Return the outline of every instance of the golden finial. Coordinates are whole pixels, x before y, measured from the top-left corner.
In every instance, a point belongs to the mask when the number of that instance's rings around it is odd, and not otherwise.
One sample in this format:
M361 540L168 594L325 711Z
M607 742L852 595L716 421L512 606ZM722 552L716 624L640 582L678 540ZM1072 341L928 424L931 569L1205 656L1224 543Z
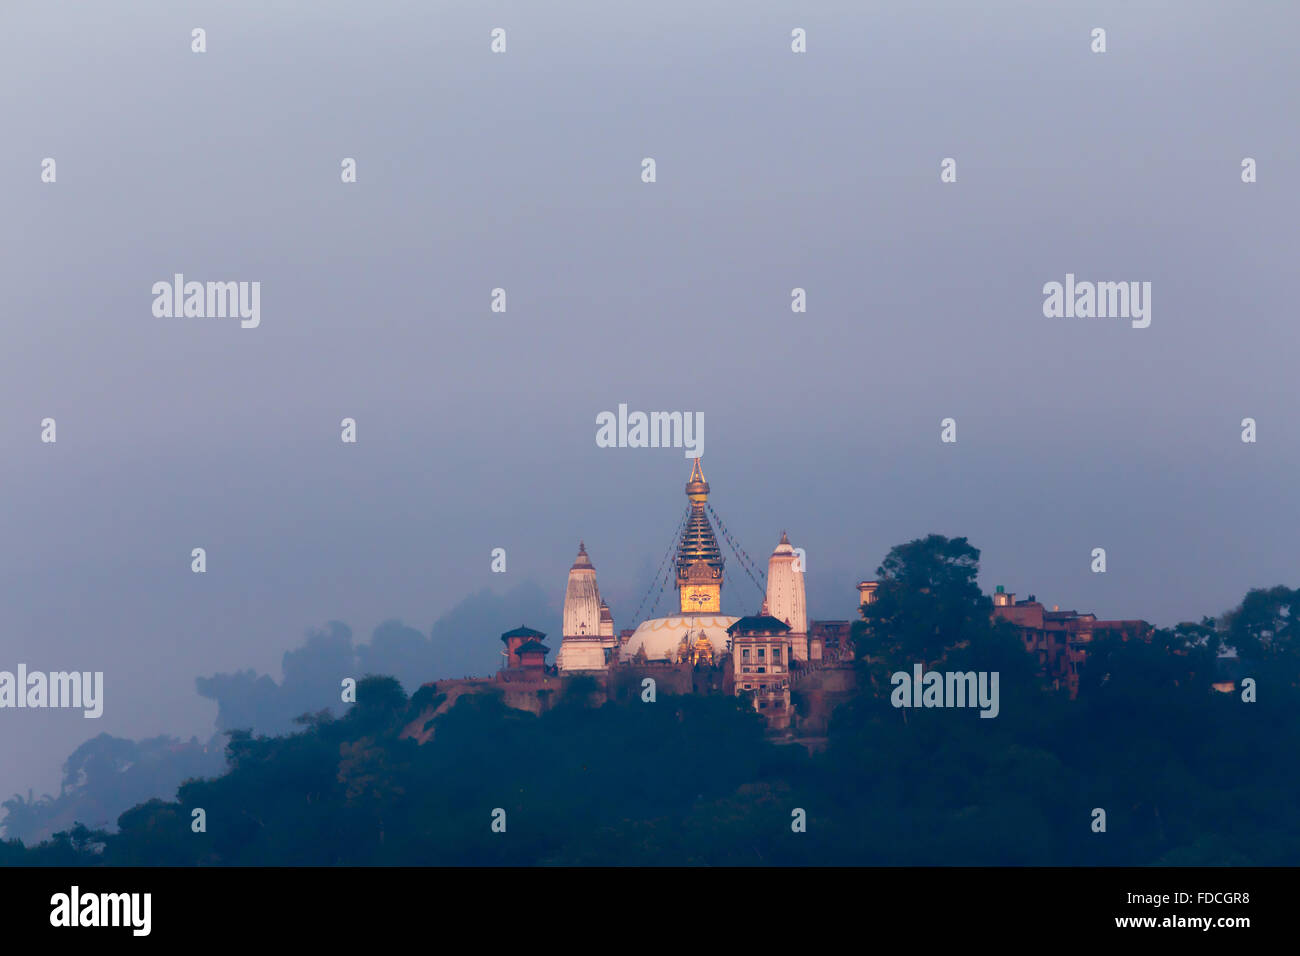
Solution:
M703 475L701 466L702 456L695 458L691 474L685 489L691 504L702 504L706 501L710 488Z

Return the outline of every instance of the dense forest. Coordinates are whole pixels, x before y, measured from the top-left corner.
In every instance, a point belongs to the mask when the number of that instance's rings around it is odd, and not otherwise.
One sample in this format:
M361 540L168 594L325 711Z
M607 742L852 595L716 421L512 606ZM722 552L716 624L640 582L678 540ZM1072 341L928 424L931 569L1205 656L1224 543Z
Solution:
M964 540L931 536L894 548L880 568L878 599L854 628L860 670L857 695L835 712L823 752L768 738L758 715L735 698L661 696L592 706L582 680L541 717L507 708L492 694L464 696L435 722L433 739L421 746L399 734L438 697L434 686L408 697L395 677L369 676L359 683L357 703L340 717L326 711L300 717L295 731L273 737L228 729L224 775L187 781L171 801L151 800L121 814L116 834L77 825L36 846L0 842L0 864L174 865L497 864L620 865L1045 864L1294 865L1300 862L1300 639L1292 614L1300 592L1282 587L1251 591L1229 614L1158 631L1151 642L1094 641L1075 700L1043 683L1013 629L994 621L977 581L979 552ZM889 675L920 662L928 669L998 671L1001 701L996 719L981 719L977 709L892 707ZM1254 701L1210 688L1223 649L1233 649L1255 685ZM201 809L206 829L195 833L195 811ZM1106 811L1104 832L1095 825L1097 808Z

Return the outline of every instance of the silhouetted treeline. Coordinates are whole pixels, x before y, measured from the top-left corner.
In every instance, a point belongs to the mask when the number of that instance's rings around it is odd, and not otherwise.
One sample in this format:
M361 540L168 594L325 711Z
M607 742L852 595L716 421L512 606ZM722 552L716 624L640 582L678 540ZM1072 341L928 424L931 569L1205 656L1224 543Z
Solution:
M1099 640L1092 645L1077 700L1044 686L1013 630L989 618L989 600L975 585L979 553L963 540L933 536L895 548L880 569L878 599L854 630L863 660L857 697L836 711L825 752L810 756L801 746L770 741L758 716L732 698L661 696L589 706L580 683L542 717L506 708L494 695L465 696L434 722L434 738L422 746L398 734L437 698L436 688L409 698L391 677L368 677L358 686L358 703L343 716L304 716L297 732L276 738L231 732L225 775L183 784L174 801L154 800L122 814L117 835L77 828L35 848L0 845L0 863L222 864L1262 864L1300 864L1300 817L1293 809L1300 782L1300 645L1291 616L1300 594L1284 587L1252 592L1225 618L1158 631L1153 642ZM938 670L997 670L1001 674L999 715L987 720L974 708L895 708L888 675L919 662ZM1212 690L1218 653L1224 646L1238 649L1258 699ZM205 810L206 832L193 832L193 810ZM1097 809L1105 810L1105 832L1094 830Z
M410 692L431 679L491 673L501 665L499 633L524 622L541 623L559 614L537 584L527 581L501 594L486 590L467 597L437 620L428 635L393 619L376 627L368 644L354 644L352 630L338 621L308 633L302 645L283 654L281 681L248 670L196 678L198 694L217 703L216 728L221 731L240 729L268 735L293 732L298 715L326 709L341 715L341 678L372 673L392 675ZM33 844L81 821L94 828L109 829L124 810L153 797L170 796L185 779L221 773L224 766L225 737L186 743L166 737L137 741L102 734L80 745L67 759L58 795L15 794L0 804L3 836Z
M225 739L218 734L206 742L193 737L189 741L163 736L137 741L101 734L80 745L65 762L60 791L57 795L16 794L0 804L7 811L3 820L6 837L32 843L73 827L78 820L98 828L109 828L123 811L158 794L172 794L184 780L221 773L225 766Z

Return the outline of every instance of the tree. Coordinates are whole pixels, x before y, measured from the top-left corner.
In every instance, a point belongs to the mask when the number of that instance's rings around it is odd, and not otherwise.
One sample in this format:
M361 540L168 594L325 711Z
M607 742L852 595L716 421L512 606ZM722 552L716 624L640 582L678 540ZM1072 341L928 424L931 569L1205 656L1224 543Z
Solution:
M1295 617L1300 611L1300 589L1289 589L1281 585L1266 589L1251 589L1239 606L1224 617L1225 643L1236 650L1241 658L1258 661L1293 687L1300 681L1300 625Z
M880 584L873 603L862 606L862 621L854 624L854 640L860 657L866 654L876 666L868 668L877 687L892 671L909 670L918 662L929 669L960 647L1005 649L1005 631L1001 640L994 640L991 600L980 591L977 581L980 552L963 537L951 539L933 533L927 537L893 547L877 571Z

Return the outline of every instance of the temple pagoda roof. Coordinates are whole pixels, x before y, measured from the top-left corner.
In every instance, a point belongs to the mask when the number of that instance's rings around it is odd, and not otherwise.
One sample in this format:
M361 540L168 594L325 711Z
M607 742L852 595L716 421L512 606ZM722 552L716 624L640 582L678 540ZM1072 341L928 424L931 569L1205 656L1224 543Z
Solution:
M791 630L791 626L770 615L752 615L743 617L736 621L727 628L727 633L733 636L746 633L763 632L785 633Z

